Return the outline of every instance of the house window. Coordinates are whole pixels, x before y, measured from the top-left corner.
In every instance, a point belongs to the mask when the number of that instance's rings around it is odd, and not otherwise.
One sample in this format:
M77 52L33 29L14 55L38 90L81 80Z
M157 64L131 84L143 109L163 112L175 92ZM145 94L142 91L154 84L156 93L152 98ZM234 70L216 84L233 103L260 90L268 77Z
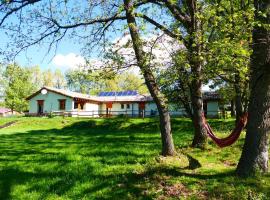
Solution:
M124 104L121 104L121 109L124 109Z
M66 108L66 100L64 99L60 99L59 102L59 110L65 110Z
M128 104L126 105L127 109L130 109L130 104Z

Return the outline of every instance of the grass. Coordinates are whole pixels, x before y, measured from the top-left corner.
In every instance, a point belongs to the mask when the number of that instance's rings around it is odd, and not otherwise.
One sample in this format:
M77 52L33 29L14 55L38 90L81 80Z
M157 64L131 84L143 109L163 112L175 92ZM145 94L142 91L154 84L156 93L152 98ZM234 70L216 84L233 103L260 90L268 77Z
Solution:
M157 119L87 119L65 118L17 118L0 119L0 125L12 120L19 120L16 124L4 129L0 129L0 199L96 199L268 199L270 195L270 175L245 179L241 179L235 176L234 172L240 155L243 142L243 137L232 146L224 149L220 149L210 142L208 149L204 151L190 148L192 137L192 126L189 119L173 119L173 130L175 144L179 153L178 156L167 158L159 156L161 145L158 127ZM233 128L234 120L211 120L210 123L220 136L225 135ZM201 167L194 169L189 169L187 154L200 162Z
M1 126L9 122L18 120L18 117L0 117L0 126Z

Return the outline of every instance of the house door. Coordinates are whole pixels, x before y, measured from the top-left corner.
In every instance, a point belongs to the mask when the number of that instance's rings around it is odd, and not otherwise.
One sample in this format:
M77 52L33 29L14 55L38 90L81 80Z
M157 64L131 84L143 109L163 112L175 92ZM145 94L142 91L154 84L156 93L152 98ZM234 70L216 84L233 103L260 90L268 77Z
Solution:
M145 117L145 102L140 102L139 105L139 117L145 118L143 117Z
M112 102L108 102L107 104L106 102L106 117L109 117L111 114L112 105L113 103Z
M44 104L44 100L38 100L37 103L38 104L37 107L38 108L37 113L39 114L43 114Z

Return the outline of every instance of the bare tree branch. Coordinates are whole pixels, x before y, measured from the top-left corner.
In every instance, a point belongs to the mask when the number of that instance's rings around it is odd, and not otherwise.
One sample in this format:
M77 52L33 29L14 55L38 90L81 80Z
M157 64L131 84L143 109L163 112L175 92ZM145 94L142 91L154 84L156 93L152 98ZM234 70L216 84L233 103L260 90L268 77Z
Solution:
M52 21L58 28L63 29L67 29L74 28L82 26L86 26L95 24L100 23L106 23L117 20L124 20L127 18L124 16L118 16L118 14L115 14L115 15L111 17L95 19L87 21L88 22L83 22L74 24L66 25L62 25L54 19L51 19L51 23Z
M156 27L161 30L166 34L173 38L180 40L181 40L185 43L186 41L182 36L181 34L176 34L171 31L167 28L161 24L157 22L149 17L143 14L140 14L136 13L136 16L144 19Z
M21 3L21 5L17 7L9 9L11 10L7 12L3 17L0 22L0 26L2 26L2 25L7 18L11 15L17 12L18 11L19 11L25 7L31 4L32 4L42 1L40 0L24 0L20 1L9 1L5 3L2 3L0 6L0 7L3 6L14 3Z
M181 11L180 7L179 7L174 3L170 0L164 0L160 2L164 2L167 7L176 19L183 23L184 24L190 24L191 20L190 16L189 16Z

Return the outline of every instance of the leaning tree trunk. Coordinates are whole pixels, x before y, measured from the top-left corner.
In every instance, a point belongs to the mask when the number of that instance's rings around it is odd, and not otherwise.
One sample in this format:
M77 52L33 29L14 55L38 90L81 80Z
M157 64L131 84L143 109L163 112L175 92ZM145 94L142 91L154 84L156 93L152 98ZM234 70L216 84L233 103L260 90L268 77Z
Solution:
M270 117L269 119L270 111L270 31L265 29L264 26L256 26L253 31L253 51L251 65L251 77L250 82L251 92L248 110L249 116L247 129L247 133L241 157L237 167L237 174L241 176L249 176L253 175L257 172L268 172L268 137L270 129ZM259 23L263 23L269 25L270 19L270 14L268 10L270 4L270 0L255 0L254 3L256 9L255 14L255 20L259 21ZM263 18L258 14L259 10L263 13L267 12L267 18Z
M171 130L171 123L168 108L167 102L164 96L160 91L154 76L147 61L146 55L143 49L143 45L141 40L136 22L132 0L124 0L124 2L126 13L127 21L129 28L130 33L138 65L142 71L147 87L157 106L159 114L160 126L161 135L162 143L162 155L166 156L175 155L175 150Z

